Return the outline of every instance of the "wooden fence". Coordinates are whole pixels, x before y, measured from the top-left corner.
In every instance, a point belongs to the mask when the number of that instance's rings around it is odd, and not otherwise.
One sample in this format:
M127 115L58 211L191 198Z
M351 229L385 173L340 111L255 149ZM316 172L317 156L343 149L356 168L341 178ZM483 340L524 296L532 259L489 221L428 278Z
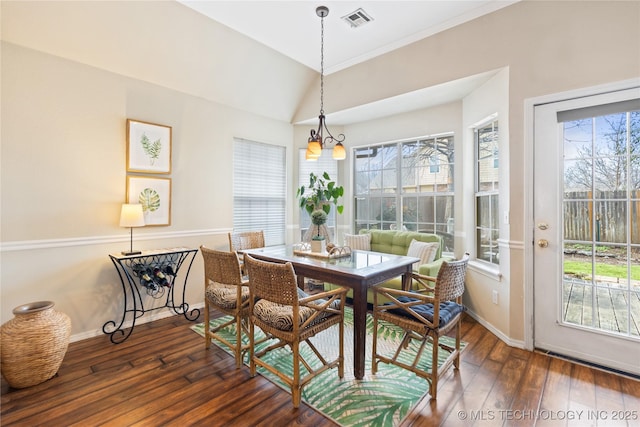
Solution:
M626 191L617 191L599 192L595 201L591 192L583 191L565 192L564 213L564 238L568 240L591 241L627 244L627 229L630 230L631 244L640 244L640 190L633 190L629 198ZM630 213L629 220L626 212Z

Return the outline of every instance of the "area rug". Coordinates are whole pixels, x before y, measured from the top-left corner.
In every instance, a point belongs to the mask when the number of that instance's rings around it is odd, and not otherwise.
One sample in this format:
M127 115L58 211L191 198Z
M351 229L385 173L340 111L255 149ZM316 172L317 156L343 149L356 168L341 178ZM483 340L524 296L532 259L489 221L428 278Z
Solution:
M365 376L362 380L356 380L353 374L353 310L345 307L345 374L342 380L338 378L337 369L328 370L315 378L302 389L302 398L304 402L342 426L348 427L367 426L397 426L428 391L427 381L406 370L379 362L377 375L371 375L371 349L373 325L372 317L367 314L367 328ZM386 322L379 322L378 348L380 353L392 355L402 338L402 330ZM310 339L323 355L334 358L337 354L338 328L334 326ZM292 374L292 356L286 347L268 353L263 359L278 365L280 370ZM278 377L258 367L259 373L287 391L291 391ZM431 348L429 344L425 349L419 365L431 369ZM301 346L301 352L308 361L316 361L318 367L320 363L306 344ZM235 343L235 326L229 326L224 331L228 340ZM403 351L410 363L417 345L412 344L409 349ZM230 319L226 316L209 321L213 327ZM204 323L190 327L204 337ZM441 341L454 346L454 340L444 336ZM213 340L215 344L232 354L226 346ZM263 332L256 328L256 339L263 337ZM447 352L440 352L442 364ZM269 340L256 348L269 345ZM248 337L243 335L243 341L248 343ZM245 355L245 364L248 365L248 355ZM306 371L301 367L301 374Z

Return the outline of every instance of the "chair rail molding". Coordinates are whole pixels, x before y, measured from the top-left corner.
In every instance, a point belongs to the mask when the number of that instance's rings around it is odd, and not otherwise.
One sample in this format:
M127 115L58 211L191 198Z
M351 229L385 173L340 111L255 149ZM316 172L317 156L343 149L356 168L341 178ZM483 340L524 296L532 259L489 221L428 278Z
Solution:
M0 245L0 252L8 252L43 249L50 249L66 247L95 245L99 245L124 242L129 242L130 235L124 235L96 236L91 236L75 238L70 238L1 242ZM143 241L169 239L199 236L224 235L233 230L230 228L220 228L218 229L188 230L179 231L136 234L136 241Z

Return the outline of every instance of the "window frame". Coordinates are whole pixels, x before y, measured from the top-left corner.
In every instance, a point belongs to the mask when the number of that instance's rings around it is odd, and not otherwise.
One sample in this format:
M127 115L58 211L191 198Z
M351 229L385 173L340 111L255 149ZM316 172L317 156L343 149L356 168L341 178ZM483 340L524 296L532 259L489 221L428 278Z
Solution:
M500 179L499 156L500 152L499 145L499 120L497 114L493 114L473 126L474 158L474 214L473 227L474 231L473 238L475 250L475 261L498 267L500 265L499 258L500 220L499 211L499 189ZM490 156L481 156L480 138L481 132L491 128L488 133L492 134L491 142L492 146L484 151L490 151ZM481 188L485 184L481 176L492 175L491 188ZM484 218L480 208L481 204L486 204L488 218ZM485 251L486 247L490 250Z
M454 175L455 159L455 139L453 131L444 133L396 141L373 144L353 148L353 169L354 173L353 192L354 213L353 222L354 230L357 234L361 229L404 229L440 235L445 242L445 253L453 255L455 222L454 217L455 193L455 179ZM436 148L444 142L448 151L446 155ZM426 183L424 176L432 177L431 189ZM438 217L446 215L446 220L438 221ZM437 163L437 171L433 172L433 165ZM446 185L442 183L442 174L446 175L444 181ZM393 179L395 187L388 185ZM407 216L412 217L413 221L407 221ZM411 156L419 156L418 161ZM424 155L429 152L436 154ZM436 177L440 176L440 183Z

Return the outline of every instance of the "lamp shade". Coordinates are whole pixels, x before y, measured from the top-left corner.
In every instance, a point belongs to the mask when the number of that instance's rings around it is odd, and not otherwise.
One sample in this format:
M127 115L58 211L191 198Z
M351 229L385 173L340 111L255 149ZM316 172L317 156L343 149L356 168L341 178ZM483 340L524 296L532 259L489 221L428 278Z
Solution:
M333 159L338 160L344 160L346 157L346 151L342 143L337 143L337 144L333 149L333 156L332 154Z
M305 155L305 159L308 161L317 161L317 160L320 156L311 152L309 149L307 149Z
M140 227L145 225L143 210L141 204L123 204L122 206L120 218L120 227Z
M313 140L308 142L307 149L310 153L317 156L318 158L320 155L322 150L322 146L320 142L316 140Z

